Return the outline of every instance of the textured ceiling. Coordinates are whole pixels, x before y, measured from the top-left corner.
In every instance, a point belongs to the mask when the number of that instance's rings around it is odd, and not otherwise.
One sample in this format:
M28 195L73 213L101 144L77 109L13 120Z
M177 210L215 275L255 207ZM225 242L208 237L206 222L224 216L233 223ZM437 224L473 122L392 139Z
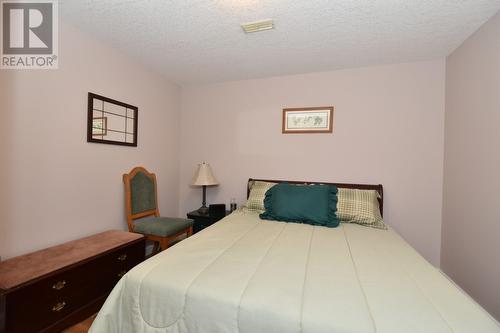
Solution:
M446 56L500 9L500 0L274 0L60 0L60 9L62 19L88 32L155 69L171 80L182 85L301 73L382 64L414 61ZM239 24L271 18L275 21L275 30L246 35Z

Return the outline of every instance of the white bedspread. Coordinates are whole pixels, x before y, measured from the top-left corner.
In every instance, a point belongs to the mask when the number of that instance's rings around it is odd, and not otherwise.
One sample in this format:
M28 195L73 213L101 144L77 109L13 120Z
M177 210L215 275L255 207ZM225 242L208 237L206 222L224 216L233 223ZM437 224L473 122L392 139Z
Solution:
M500 326L478 305L435 268L427 262L392 230L386 231L354 225L343 225L333 229L300 224L262 221L253 213L235 212L221 221L139 265L123 277L114 289L91 327L90 333L134 332L217 333L301 332L308 333L410 333L415 332L500 333Z

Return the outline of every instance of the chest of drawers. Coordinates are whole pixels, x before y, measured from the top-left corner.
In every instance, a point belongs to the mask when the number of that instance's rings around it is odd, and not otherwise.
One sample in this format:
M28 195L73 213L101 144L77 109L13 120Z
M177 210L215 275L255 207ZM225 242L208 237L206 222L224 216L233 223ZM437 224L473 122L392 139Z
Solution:
M107 296L119 279L130 269L145 259L145 238L139 234L113 230L8 260L0 263L0 333L57 332L97 312Z

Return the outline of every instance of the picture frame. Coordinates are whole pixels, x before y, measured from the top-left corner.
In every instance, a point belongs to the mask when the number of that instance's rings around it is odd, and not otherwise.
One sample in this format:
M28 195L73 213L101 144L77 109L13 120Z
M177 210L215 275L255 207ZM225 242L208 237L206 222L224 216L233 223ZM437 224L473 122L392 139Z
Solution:
M287 134L321 133L333 133L333 122L334 106L327 106L325 107L314 107L292 108L287 108L283 109L282 122L282 133Z

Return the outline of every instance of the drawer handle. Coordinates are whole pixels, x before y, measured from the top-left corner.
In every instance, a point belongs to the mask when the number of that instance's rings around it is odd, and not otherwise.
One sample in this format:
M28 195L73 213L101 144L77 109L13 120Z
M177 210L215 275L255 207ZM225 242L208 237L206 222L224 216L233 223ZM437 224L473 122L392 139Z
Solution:
M117 258L119 262L120 261L125 261L127 258L127 254L123 254L121 255Z
M62 310L66 305L66 302L62 301L64 302L60 302L53 306L52 309L53 312L58 312Z
M62 281L59 281L52 286L52 288L56 290L60 290L64 288L66 284L66 281L64 280L60 280Z
M126 271L124 270L122 271L121 271L116 275L120 278L122 278L126 273Z

